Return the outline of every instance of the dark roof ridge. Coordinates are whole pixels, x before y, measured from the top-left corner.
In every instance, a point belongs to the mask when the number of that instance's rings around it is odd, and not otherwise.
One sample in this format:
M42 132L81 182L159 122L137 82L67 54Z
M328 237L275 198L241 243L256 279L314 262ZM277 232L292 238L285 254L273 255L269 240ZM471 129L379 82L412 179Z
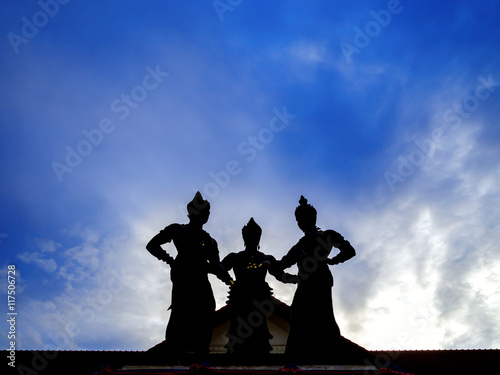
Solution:
M379 349L369 350L367 351L374 352L426 352L437 351L435 352L442 351L500 351L500 348L480 348L472 349L468 348L468 349L453 348L451 349Z

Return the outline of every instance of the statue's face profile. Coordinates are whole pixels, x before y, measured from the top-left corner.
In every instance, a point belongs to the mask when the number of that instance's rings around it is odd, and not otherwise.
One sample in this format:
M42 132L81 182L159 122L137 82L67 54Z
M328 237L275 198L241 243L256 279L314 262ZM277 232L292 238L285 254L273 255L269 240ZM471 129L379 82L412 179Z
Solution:
M260 240L260 236L256 235L252 233L251 233L244 235L243 238L245 245L249 248L257 248L257 247L259 244Z
M302 216L304 217L300 217L296 218L298 227L303 231L305 232L306 231L309 229L315 228L316 224L316 221L314 217L308 216Z
M257 248L261 238L262 230L259 225L255 222L252 217L247 224L242 229L242 233L244 242L247 248Z
M299 205L295 211L295 215L297 223L300 229L305 232L314 229L316 226L316 221L317 213L315 208L311 205L307 203L307 198L306 200L302 195L299 201Z
M201 210L197 213L191 213L189 216L190 220L198 223L203 224L207 223L210 215L210 210L208 209L203 209L205 210Z
M190 221L202 224L205 224L208 220L210 213L210 203L202 198L200 192L197 192L195 196L191 202L189 202L187 206L188 216L190 219Z

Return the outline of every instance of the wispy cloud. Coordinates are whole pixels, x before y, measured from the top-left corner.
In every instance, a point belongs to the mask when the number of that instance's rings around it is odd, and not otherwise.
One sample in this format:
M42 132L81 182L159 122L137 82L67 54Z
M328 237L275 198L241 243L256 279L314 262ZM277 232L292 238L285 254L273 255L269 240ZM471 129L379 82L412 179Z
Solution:
M328 50L325 42L321 43L310 41L304 40L300 40L290 47L289 50L290 57L300 63L310 64L314 65L320 63L324 63L328 61Z

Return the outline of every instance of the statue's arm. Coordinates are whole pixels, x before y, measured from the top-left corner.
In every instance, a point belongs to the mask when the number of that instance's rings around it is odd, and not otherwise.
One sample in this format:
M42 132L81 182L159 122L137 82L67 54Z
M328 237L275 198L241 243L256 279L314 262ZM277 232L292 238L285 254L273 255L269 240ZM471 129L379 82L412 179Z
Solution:
M172 241L175 231L176 225L170 225L156 235L150 240L146 246L146 249L154 256L160 260L165 262L170 265L172 265L175 259L170 255L163 249L161 245Z
M228 272L234 267L235 253L229 253L220 263L220 265L224 272L230 273ZM229 275L230 277L228 282L224 280L223 281L227 284L234 285L234 281L230 275Z
M226 257L225 256L221 262L221 265L224 269L225 270L229 272L234 266L234 258L235 254L234 253L230 253Z
M356 254L355 250L350 243L346 240L338 233L334 231L330 231L334 234L330 234L328 241L331 241L334 247L336 247L340 252L335 256L327 260L329 265L335 265L346 261L354 257Z
M269 267L268 272L272 275L279 281L286 283L290 283L297 284L300 278L296 275L294 275L284 272L283 263L279 262L272 256L266 256L266 262L269 262Z
M288 251L286 255L282 257L282 259L278 262L278 266L283 270L288 268L292 266L297 263L300 253L300 251L299 244L296 244Z
M231 285L232 283L232 279L229 273L222 264L220 260L219 252L217 243L213 238L212 240L211 249L208 257L209 265L209 272L213 274L226 284Z

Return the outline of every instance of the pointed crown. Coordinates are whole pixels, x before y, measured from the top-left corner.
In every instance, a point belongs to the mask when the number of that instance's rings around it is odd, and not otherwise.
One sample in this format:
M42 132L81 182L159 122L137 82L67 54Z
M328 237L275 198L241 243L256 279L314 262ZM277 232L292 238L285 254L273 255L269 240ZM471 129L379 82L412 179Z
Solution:
M210 203L206 200L204 200L200 192L198 191L195 195L191 202L190 201L187 205L188 216L193 215L197 215L201 213L202 212L211 210L210 209Z
M242 228L242 232L243 238L245 242L252 239L258 243L260 241L261 233L262 235L262 230L260 226L254 221L253 216L246 225Z

